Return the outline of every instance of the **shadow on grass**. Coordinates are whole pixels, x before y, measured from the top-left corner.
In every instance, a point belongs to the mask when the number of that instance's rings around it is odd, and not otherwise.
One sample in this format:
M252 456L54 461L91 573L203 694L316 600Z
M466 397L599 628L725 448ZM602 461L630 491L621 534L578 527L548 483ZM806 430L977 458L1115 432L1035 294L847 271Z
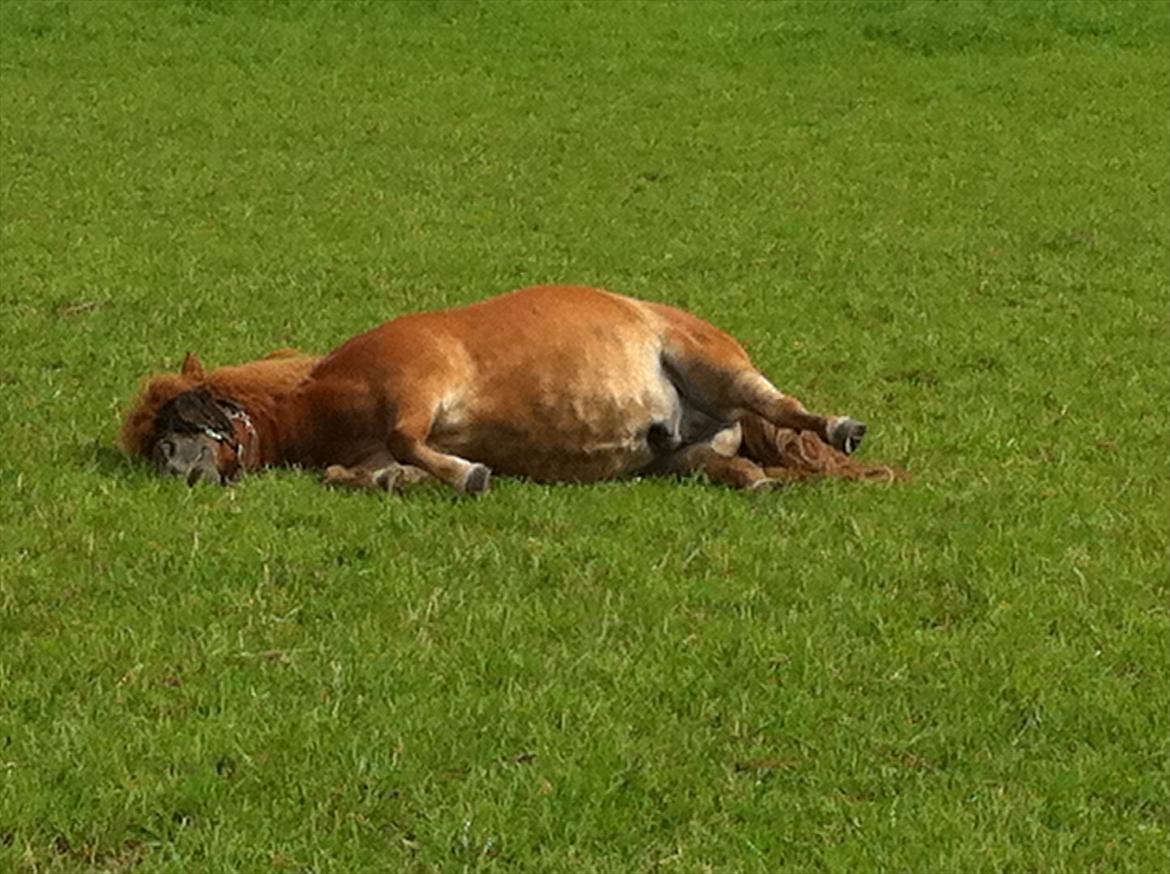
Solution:
M98 439L94 439L77 445L73 448L73 456L78 466L85 470L95 472L105 476L124 480L141 478L147 467L139 461L131 459L115 447Z

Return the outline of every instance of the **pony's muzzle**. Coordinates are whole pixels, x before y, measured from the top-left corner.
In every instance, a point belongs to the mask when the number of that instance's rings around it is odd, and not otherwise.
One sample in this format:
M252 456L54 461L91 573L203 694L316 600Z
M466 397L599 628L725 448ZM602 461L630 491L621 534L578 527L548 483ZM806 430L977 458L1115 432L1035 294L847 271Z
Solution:
M201 481L205 481L222 484L225 480L217 466L216 447L211 439L201 435L172 435L159 439L154 448L153 459L156 472L162 475L183 479L189 487Z

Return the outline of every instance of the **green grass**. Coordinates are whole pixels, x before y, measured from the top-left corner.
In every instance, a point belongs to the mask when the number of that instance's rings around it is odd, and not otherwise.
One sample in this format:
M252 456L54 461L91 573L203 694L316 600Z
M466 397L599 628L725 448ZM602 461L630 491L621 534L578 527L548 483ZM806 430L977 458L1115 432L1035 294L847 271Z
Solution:
M1170 864L1170 12L1167 2L792 3L4 3L0 9L0 871L709 870L1156 871ZM325 492L308 472L267 472L226 491L158 481L111 450L121 412L142 376L197 350L208 364L237 362L287 344L319 352L395 313L464 302L539 280L585 282L684 305L738 335L774 380L818 410L856 414L872 425L864 456L909 466L915 480L892 488L824 482L755 498L692 481L549 487L502 481L480 502L425 488L404 499Z

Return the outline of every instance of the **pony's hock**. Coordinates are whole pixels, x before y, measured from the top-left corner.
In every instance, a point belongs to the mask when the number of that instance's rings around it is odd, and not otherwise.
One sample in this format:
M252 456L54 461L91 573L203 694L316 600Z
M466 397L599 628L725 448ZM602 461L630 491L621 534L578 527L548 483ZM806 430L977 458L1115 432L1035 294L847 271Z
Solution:
M124 423L121 442L127 453L153 460L156 471L188 481L232 482L245 472L276 464L323 468L328 485L393 492L421 479L434 478L469 496L488 492L492 473L552 482L590 482L631 475L704 473L713 481L753 491L810 474L894 478L895 470L850 460L867 430L857 419L816 414L780 391L755 368L739 343L712 325L679 309L581 286L541 286L521 290L466 307L402 316L355 337L321 359L286 350L259 361L206 372L197 357L189 354L179 372L150 379Z

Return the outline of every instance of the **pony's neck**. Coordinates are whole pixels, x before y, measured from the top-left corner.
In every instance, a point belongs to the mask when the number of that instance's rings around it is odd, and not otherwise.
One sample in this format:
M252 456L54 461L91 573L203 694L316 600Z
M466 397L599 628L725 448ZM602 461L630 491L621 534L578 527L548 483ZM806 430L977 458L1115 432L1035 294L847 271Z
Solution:
M209 374L205 382L216 392L232 400L245 410L256 433L258 446L246 463L249 469L278 465L296 464L303 460L306 450L304 443L304 405L301 384L315 360L306 358L275 361L266 360L248 365L220 369Z
M273 466L284 466L302 463L308 454L308 447L305 437L303 397L300 391L295 387L262 395L237 393L231 397L244 408L250 418L257 435L257 448L247 465L250 470Z
M297 454L297 448L290 436L297 433L295 427L289 427L287 408L292 392L286 392L264 398L237 399L244 407L250 417L258 439L258 450L247 465L251 469L282 465L294 462Z

